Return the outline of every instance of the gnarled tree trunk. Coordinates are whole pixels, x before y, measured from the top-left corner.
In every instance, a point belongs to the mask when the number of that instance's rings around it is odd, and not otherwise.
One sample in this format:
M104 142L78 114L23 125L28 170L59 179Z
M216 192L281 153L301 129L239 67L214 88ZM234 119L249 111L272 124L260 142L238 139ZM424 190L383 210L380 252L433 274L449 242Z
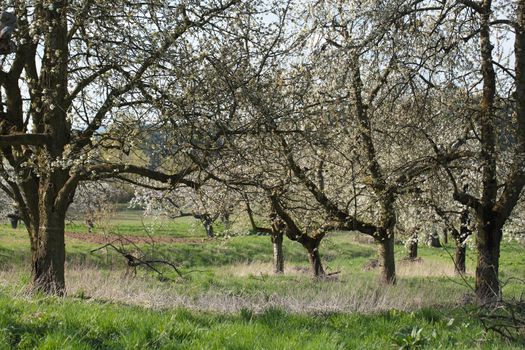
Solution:
M74 190L67 190L65 185L68 178L68 172L58 169L35 180L32 186L38 186L38 192L31 198L28 192L32 188L27 186L26 197L26 223L30 236L32 252L32 286L33 290L51 294L61 295L65 294L64 266L65 262L65 220L66 212L74 194Z
M278 197L274 195L270 195L270 200L272 204L272 208L275 212L272 220L273 232L284 232L288 238L301 244L307 251L312 270L315 277L323 277L325 274L322 264L318 248L325 234L322 230L311 237L305 232L302 231L296 224L292 217L282 207Z

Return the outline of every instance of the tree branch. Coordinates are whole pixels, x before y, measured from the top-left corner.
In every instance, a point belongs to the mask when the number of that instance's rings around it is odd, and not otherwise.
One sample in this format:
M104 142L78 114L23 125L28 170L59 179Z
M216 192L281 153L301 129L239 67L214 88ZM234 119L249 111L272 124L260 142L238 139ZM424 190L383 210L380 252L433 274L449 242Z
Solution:
M482 5L478 2L471 0L458 0L458 3L460 3L472 9L478 13L478 14L482 14L483 13L483 9Z
M0 146L10 146L33 145L44 145L52 141L50 134L40 133L29 134L23 133L13 133L15 134L0 135Z

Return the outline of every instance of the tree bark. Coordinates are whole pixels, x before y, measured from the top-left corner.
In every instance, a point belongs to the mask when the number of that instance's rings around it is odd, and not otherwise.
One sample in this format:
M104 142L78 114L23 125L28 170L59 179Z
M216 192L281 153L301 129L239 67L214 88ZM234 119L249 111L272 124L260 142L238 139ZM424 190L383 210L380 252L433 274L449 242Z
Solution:
M477 237L477 248L478 254L476 272L476 280L475 291L478 303L483 304L498 302L501 298L501 291L499 281L499 266L500 246L502 234L501 228L494 226L494 218L490 217L478 224Z
M33 249L32 260L32 272L33 290L46 293L46 294L65 295L65 289L64 268L65 260L65 243L64 239L65 217L64 213L53 213L50 207L43 212L41 212L42 219L41 226L36 228L37 232L32 233L37 239L34 243L36 249Z
M416 234L409 238L408 247L408 256L410 259L414 259L417 258L418 254L418 239L417 234Z
M380 244L379 249L379 254L381 265L381 269L380 282L384 284L396 284L396 278L394 250L395 239L394 230L396 222L396 218L394 206L395 198L391 192L387 195L382 197L380 207L381 205L380 217L381 215L381 227L378 231L378 239Z
M318 278L321 278L325 276L325 272L322 265L318 247L314 247L316 248L308 248L308 256L314 276Z
M460 275L465 274L466 272L466 246L463 242L457 241L456 240L456 244L455 259L454 261L455 265L455 272Z
M385 284L395 284L396 282L395 262L394 255L394 238L393 234L388 235L380 241L379 249L379 253L381 264L380 281Z
M282 243L283 245L283 233L281 232L279 233L274 233L271 235L271 239L273 246L273 253L274 271L276 274L280 274L284 273L284 257Z
M63 192L69 174L66 170L56 169L49 173L29 182L25 192L26 202L24 207L27 214L23 216L30 236L32 256L32 289L48 294L65 295L64 265L65 261L65 214L75 192ZM30 192L32 187L38 188L35 194Z
M31 236L33 289L49 294L64 295L65 291L64 269L65 259L65 214L72 198L77 182L73 181L69 183L73 187L65 186L70 177L69 170L55 167L32 179L39 195L36 203L27 200L26 204L31 217L31 222L28 229ZM44 10L44 17L50 24L49 35L45 36L44 42L45 46L40 79L43 95L42 99L49 102L44 103L41 116L35 116L35 128L38 132L42 131L50 135L51 141L42 148L37 149L36 157L39 164L39 169L49 169L49 159L60 159L71 135L67 118L67 105L66 98L68 91L68 25L66 17L63 13L67 7L67 1L55 1L53 7L49 7ZM29 189L24 193L27 199Z

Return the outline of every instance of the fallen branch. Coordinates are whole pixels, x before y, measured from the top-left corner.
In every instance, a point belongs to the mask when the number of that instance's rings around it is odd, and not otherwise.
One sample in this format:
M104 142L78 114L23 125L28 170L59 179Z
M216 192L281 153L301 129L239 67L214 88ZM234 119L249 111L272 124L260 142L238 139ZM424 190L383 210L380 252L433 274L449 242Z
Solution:
M166 260L154 259L144 259L144 254L140 248L134 243L122 237L90 251L93 253L106 248L111 248L117 252L122 256L127 259L127 264L128 268L126 272L126 276L129 272L130 268L133 268L134 275L136 275L136 268L140 266L144 266L157 273L162 279L167 279L162 272L153 265L160 264L166 265L170 267L181 277L183 277L183 275L174 263ZM124 247L123 240L127 241L128 244L132 244L135 248L135 250L139 251L141 256L136 256L138 255L129 251ZM117 247L114 243L120 243L121 247Z
M336 271L334 272L333 272L326 274L327 277L336 275L341 273L341 271Z

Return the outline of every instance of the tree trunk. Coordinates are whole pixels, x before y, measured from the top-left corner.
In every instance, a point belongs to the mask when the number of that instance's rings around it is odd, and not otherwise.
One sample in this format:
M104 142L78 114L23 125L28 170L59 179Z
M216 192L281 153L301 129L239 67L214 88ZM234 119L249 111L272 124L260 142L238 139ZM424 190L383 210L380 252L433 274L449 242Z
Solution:
M456 241L455 262L454 260L455 266L455 272L458 274L465 274L466 270L466 247L465 243L460 241Z
M481 64L481 70L483 78L483 93L481 103L481 111L479 119L480 130L482 175L482 188L481 203L477 213L477 248L478 256L476 272L476 285L475 292L478 303L483 304L495 302L499 299L501 293L498 278L499 248L501 237L501 230L496 230L495 224L496 218L492 210L496 201L498 190L497 165L495 153L496 149L496 133L495 128L496 122L494 102L496 94L496 76L492 53L494 47L491 42L490 22L492 14L491 0L483 0L481 4L480 42Z
M19 219L18 217L10 217L9 220L10 218L10 223L12 228L15 229L18 227L18 223Z
M318 248L324 236L324 231L319 232L314 236L310 236L302 231L295 223L294 221L282 207L277 197L271 195L270 199L272 203L272 207L276 214L272 220L272 232L282 232L286 234L288 238L299 243L307 250L309 259L312 269L312 271L315 277L323 277L325 273L321 263L321 260Z
M413 259L417 258L418 254L418 236L419 235L415 234L413 236L409 238L408 245L408 258Z
M248 215L252 228L253 234L257 233L257 225L254 218L254 214L247 196L245 195L247 194L243 194L245 203L246 205L246 211Z
M32 270L33 290L43 292L47 294L64 295L65 291L64 266L65 262L65 243L64 238L65 218L65 214L52 212L51 208L45 208L45 211L40 213L41 217L41 221L40 226L34 226L33 230L39 230L32 233L36 239L33 243L34 247L32 250Z
M441 248L442 246L439 239L439 235L435 232L433 232L427 236L427 242L428 246L436 248Z
M283 245L283 234L281 231L280 233L276 233L272 234L271 238L273 246L273 255L274 267L274 271L276 274L280 274L284 273L284 257L282 243Z
M379 253L381 265L381 272L380 281L385 284L395 284L396 282L395 262L394 255L394 235L390 234L379 242Z
M221 216L221 222L223 223L225 230L227 230L231 228L230 213L228 212L224 213Z
M215 237L213 226L213 221L210 217L206 216L205 217L202 221L207 235L208 237L213 238Z
M318 248L318 246L314 247L316 248L312 248L308 249L308 255L312 270L313 273L315 277L320 278L324 277L325 273L322 265L320 256Z
M495 228L491 222L487 219L488 225L478 225L477 240L477 247L478 255L476 271L476 283L475 290L477 301L481 304L494 303L501 299L501 293L499 281L499 264L501 233L501 229Z
M456 243L455 266L455 270L457 274L464 274L466 271L466 241L471 234L472 233L469 227L470 221L470 214L468 208L464 208L461 214L460 219L460 228L459 232L455 231L454 238Z
M443 230L443 240L444 244L448 244L448 228L445 227Z
M23 215L26 226L30 236L31 248L32 276L32 290L62 296L65 292L64 266L65 262L65 218L67 209L74 196L74 187L65 188L65 184L69 175L67 170L55 169L46 175L27 183L25 194L26 203L20 203L26 214Z

